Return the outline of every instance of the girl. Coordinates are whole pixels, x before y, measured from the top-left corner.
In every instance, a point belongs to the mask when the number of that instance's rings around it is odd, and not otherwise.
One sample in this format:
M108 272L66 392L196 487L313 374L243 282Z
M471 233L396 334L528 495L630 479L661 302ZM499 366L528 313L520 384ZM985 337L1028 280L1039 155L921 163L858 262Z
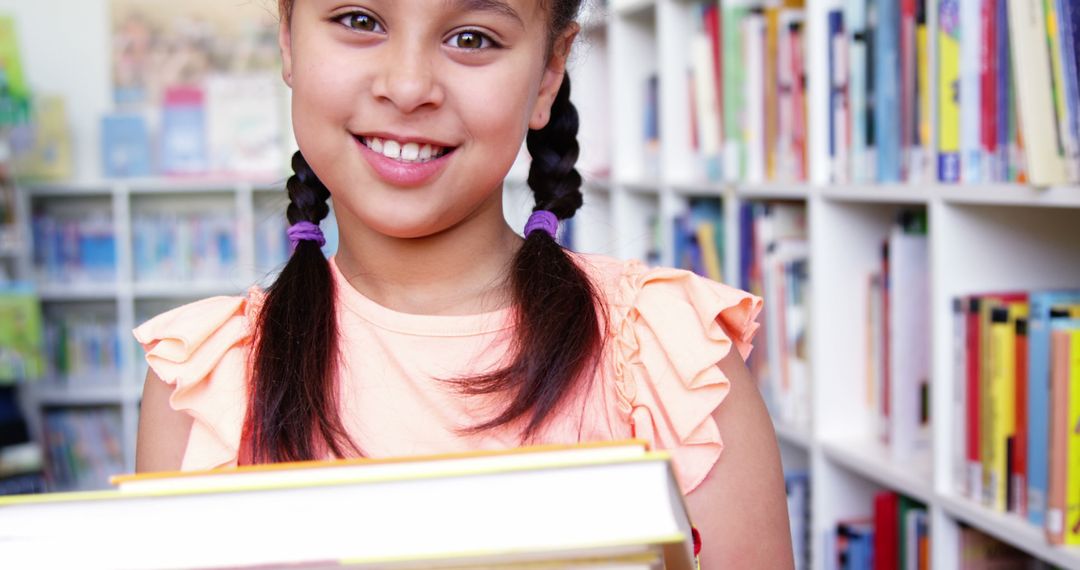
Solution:
M299 151L293 158L287 215L295 251L271 288L241 297L216 297L160 314L134 331L151 365L145 385L137 450L137 470L201 469L252 463L355 456L379 457L635 437L671 452L678 479L704 543L701 558L706 568L790 568L792 564L783 482L772 426L744 362L762 301L748 294L683 272L565 251L553 239L559 219L570 218L583 202L576 170L578 121L564 69L576 32L577 0L280 0L283 77L292 90L292 118ZM501 187L524 137L532 158L528 182L537 199L523 239L504 223ZM327 214L331 196L340 231L338 253L327 261L318 224Z

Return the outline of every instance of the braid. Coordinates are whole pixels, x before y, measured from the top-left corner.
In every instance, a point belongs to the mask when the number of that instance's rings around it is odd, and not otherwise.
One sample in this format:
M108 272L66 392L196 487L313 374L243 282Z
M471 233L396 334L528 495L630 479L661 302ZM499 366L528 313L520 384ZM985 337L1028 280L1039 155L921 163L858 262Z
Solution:
M255 463L320 459L328 453L341 458L348 451L361 453L348 436L339 412L337 383L334 374L338 353L333 280L328 262L316 241L302 240L267 293L255 325L255 344L252 355L252 374L247 414L244 425L240 458L241 463ZM330 194L300 153L296 152L291 160L294 173L286 184L290 202L286 212L290 224L306 221L317 224L329 214L327 202Z
M327 217L329 210L327 201L330 197L330 192L317 177L301 153L297 151L293 156L291 163L294 173L286 183L290 204L287 209L287 218L290 224L306 221L316 224Z
M570 77L565 75L552 105L550 121L541 129L529 131L525 141L532 160L527 182L534 193L536 201L536 210L549 210L560 219L570 218L581 207L583 200L580 190L582 179L575 166L579 153L577 134L579 126L578 114L570 98Z
M512 396L509 403L497 417L468 429L473 433L507 424L528 417L521 436L525 442L535 437L545 420L551 416L580 383L591 376L603 343L602 322L606 316L596 288L574 259L545 231L530 232L513 260L510 278L515 303L517 331L514 340L513 359L506 368L468 380L462 387L464 392L471 394L506 392ZM582 206L581 177L575 168L579 148L576 138L579 117L570 99L569 78L565 76L552 106L550 121L543 129L529 131L526 142L532 158L528 181L536 199L536 210L548 210L562 220L571 217Z

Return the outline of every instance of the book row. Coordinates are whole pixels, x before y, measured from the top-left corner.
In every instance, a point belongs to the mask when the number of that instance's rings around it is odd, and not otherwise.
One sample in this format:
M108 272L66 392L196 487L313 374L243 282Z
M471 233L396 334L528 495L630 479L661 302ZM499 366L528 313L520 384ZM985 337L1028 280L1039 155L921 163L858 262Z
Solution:
M77 384L81 386L96 385L115 385L119 380L121 365L120 337L115 316L111 316L72 311L47 316L44 323L44 346L48 369L48 377L55 383L62 385Z
M878 439L888 445L894 457L902 461L930 447L930 313L928 225L925 210L903 210L882 240L878 267L868 277L866 350L867 356L867 399L873 407Z
M132 221L134 266L136 279L143 281L218 281L235 270L238 264L238 252L235 216L228 213L215 212L182 213L159 211L139 213Z
M947 183L1028 182L1043 186L1080 181L1080 32L1079 0L1020 1L994 0L943 0L936 4L936 18L929 18L926 0L841 0L828 12L827 69L808 69L804 3L797 0L767 5L707 2L694 11L690 58L691 146L701 157L700 177L752 183L805 181L808 176L807 75L827 72L828 155L831 180L841 183L943 182ZM656 77L646 83L645 135L647 154L659 144ZM931 53L930 36L935 35L938 51Z
M239 268L238 224L234 215L220 212L179 212L162 210L138 212L132 219L132 250L135 279L142 282L219 281ZM33 261L41 280L52 283L98 283L115 281L117 270L117 242L115 224L107 209L90 209L75 212L37 212L32 221ZM284 263L290 253L284 217L280 212L267 213L259 212L254 235L257 267L270 268Z
M67 408L46 409L43 419L43 438L46 450L46 475L50 490L61 491L100 489L108 486L109 477L125 471L121 442L122 423L119 409L114 407L71 407Z
M791 426L808 426L810 421L810 382L809 353L807 340L808 314L809 253L805 204L777 202L747 202L742 205L739 214L740 223L739 258L741 280L740 287L766 299L765 307L757 319L761 327L756 335L755 348L747 362L755 376L774 421Z
M881 492L874 496L872 516L839 521L832 532L826 534L826 568L834 570L894 569L913 570L929 570L929 558L930 542L928 512L925 506L907 497L891 492Z
M1056 291L1015 291L965 296L955 300L953 323L955 404L960 411L954 426L953 479L959 491L997 511L1015 513L1044 529L1050 544L1080 545L1080 291Z

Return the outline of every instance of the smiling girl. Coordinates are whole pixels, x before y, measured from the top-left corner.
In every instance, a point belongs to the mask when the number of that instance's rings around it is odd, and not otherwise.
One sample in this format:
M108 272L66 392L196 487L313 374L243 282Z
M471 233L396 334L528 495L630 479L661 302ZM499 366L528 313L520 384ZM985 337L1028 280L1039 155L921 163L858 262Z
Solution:
M570 218L582 204L576 161L578 121L564 67L579 26L574 21L581 0L280 0L283 77L292 90L292 118L299 151L293 156L287 215L295 250L272 287L240 297L212 297L160 315L134 330L151 364L145 385L137 451L137 470L202 469L242 464L357 456L380 457L513 447L525 443L558 443L639 438L671 453L676 474L703 542L703 568L790 568L792 563L783 481L772 425L744 363L762 301L744 292L684 272L566 251L553 239L559 220ZM505 223L501 188L524 138L532 159L528 180L537 203L522 238ZM328 260L322 255L319 223L327 214L331 198L340 231L338 253Z

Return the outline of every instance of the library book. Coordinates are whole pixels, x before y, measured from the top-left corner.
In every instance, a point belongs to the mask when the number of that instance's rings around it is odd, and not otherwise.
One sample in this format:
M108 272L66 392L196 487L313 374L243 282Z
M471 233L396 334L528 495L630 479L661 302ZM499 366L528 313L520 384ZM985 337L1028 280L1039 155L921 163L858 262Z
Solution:
M692 527L667 453L648 450L644 441L623 441L391 459L357 459L287 463L190 472L114 476L115 490L0 498L0 559L7 568L204 569L243 568L474 568L691 570L694 566Z

